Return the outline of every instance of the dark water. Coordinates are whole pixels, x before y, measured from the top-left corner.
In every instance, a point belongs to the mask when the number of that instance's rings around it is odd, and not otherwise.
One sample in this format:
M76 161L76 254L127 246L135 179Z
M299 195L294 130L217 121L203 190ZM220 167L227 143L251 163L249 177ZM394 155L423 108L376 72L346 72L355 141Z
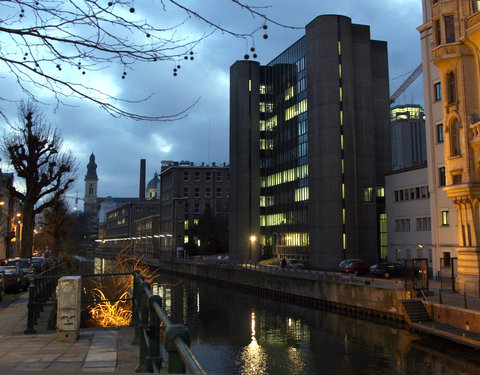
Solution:
M185 324L189 327L192 341L191 348L204 369L210 374L282 375L345 374L445 374L480 374L480 353L427 336L419 336L398 326L363 320L320 310L316 310L265 299L229 289L218 288L210 284L161 276L161 282L169 285L155 287L154 291L163 297L165 310L170 313L172 322Z

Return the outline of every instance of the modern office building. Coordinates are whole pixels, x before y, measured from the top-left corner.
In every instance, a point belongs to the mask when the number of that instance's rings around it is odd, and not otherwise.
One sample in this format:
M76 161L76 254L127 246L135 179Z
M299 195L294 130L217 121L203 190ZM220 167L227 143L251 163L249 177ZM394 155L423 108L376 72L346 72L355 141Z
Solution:
M423 108L419 105L398 105L391 108L391 121L392 133L391 137L392 145L392 170L398 170L426 164L427 160L425 130L425 121Z
M184 245L195 239L188 238L187 231L192 225L197 224L200 217L208 210L214 216L223 216L227 219L229 211L229 189L230 181L229 168L226 164L218 165L216 163L196 165L192 162L186 161L162 161L160 177L160 259L168 260L183 255Z
M300 259L320 268L334 268L342 258L361 257L372 263L387 254L384 194L384 176L391 168L391 155L387 47L386 42L371 40L369 26L353 24L348 17L336 15L318 16L306 26L304 36L265 66L253 61L238 61L230 68L230 193L230 256L235 259L257 261L261 256Z
M441 267L444 263L450 264L450 258L458 258L458 270L457 285L461 291L467 290L479 291L480 275L480 210L478 203L480 196L480 57L478 52L480 45L480 2L459 0L423 0L423 25L418 28L422 43L422 59L424 74L425 107L427 119L427 135L429 170L429 183L431 191L432 209L432 238L435 248L435 255Z

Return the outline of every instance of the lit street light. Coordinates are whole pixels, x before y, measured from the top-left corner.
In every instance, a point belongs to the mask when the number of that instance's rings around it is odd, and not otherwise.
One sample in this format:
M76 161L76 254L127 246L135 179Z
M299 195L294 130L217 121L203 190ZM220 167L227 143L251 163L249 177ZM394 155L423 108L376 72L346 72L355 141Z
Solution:
M255 235L251 235L250 238L250 243L249 260L253 259L252 258L252 247L256 240L256 236Z

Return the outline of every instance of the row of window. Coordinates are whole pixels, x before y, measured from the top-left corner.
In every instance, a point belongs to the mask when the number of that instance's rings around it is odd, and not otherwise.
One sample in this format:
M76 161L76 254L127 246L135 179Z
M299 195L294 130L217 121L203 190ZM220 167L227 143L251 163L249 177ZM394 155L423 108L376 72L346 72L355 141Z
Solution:
M211 198L212 189L210 187L206 187L205 189L204 187L204 197L207 198ZM200 198L201 196L201 190L199 187L195 187L194 190L194 198ZM216 190L216 198L222 198L223 193L223 189L221 187L217 187ZM184 187L183 194L184 197L189 197L190 195L190 188L186 187ZM228 197L228 193L227 191L227 195Z
M394 198L395 202L400 201L414 200L423 199L428 199L430 196L428 189L428 186L419 186L417 187L410 188L395 190L394 193Z
M404 218L400 219L395 219L394 224L394 232L406 232L411 231L410 218ZM415 219L415 231L427 231L431 230L431 217L419 217ZM441 211L441 226L450 226L449 217L449 211Z
M211 182L212 180L212 172L210 171L205 171L204 180L206 182ZM192 181L198 182L202 181L201 180L201 171L194 171L194 180ZM225 173L221 171L217 171L216 174L216 181L218 182L222 182L223 178L223 173ZM183 180L185 182L189 182L190 180L190 171L184 171L184 175ZM229 181L229 173L227 173L227 181Z

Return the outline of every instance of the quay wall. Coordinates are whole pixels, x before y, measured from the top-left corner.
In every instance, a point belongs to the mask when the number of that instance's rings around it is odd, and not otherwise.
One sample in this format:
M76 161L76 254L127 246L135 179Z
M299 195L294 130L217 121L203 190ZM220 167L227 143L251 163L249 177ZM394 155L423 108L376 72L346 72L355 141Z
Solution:
M472 332L480 333L480 312L478 311L461 308L452 308L451 306L435 303L423 303L427 311L434 322L450 325L450 326Z
M371 286L332 282L304 277L293 272L285 272L285 274L270 274L247 269L243 269L223 267L210 267L202 264L168 263L159 262L154 265L163 271L193 278L214 282L218 285L246 291L271 298L314 306L322 306L351 313L367 315L383 319L404 321L404 316L398 300L403 298L403 291L399 291Z

